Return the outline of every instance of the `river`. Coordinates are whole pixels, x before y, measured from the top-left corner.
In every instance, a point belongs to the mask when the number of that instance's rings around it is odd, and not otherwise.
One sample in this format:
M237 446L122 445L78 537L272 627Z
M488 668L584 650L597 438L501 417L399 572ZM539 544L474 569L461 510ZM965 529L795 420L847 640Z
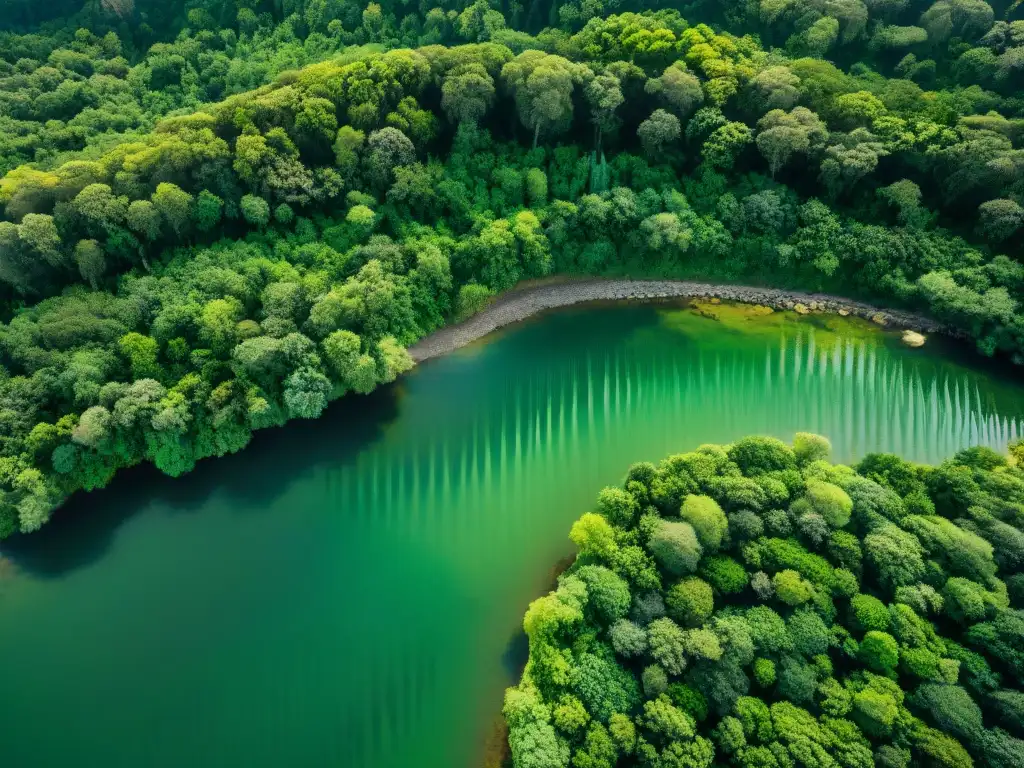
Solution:
M950 342L934 339L917 350L861 321L713 307L718 320L675 305L582 306L547 314L423 365L398 383L364 398L345 398L318 420L261 433L244 453L203 463L192 475L173 481L145 467L126 473L105 491L78 496L40 534L5 543L0 564L0 741L3 764L23 768L243 767L458 768L479 764L486 735L524 653L518 626L527 603L549 585L553 565L571 551L566 531L604 485L619 481L630 463L758 432L789 439L799 429L829 436L839 461L884 449L933 463L975 442L1002 448L1024 428L1024 387Z

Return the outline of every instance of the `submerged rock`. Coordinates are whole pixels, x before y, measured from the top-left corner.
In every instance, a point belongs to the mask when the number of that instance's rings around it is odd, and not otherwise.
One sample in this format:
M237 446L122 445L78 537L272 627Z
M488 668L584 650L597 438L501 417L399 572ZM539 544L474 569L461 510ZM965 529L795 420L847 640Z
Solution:
M885 326L888 324L888 320L884 314L879 312L872 315L870 320L880 326Z
M920 333L909 330L905 330L902 335L902 342L911 347L920 347L924 345L926 340L926 337Z
M805 315L810 314L810 309L802 303L798 303L794 305L794 309L798 314Z

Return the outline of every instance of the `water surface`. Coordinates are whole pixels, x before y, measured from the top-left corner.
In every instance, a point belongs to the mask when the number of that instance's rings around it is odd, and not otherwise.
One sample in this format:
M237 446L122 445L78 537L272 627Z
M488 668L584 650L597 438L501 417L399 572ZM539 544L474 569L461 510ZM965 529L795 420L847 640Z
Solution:
M23 768L303 767L450 768L478 764L483 740L521 653L515 639L526 603L548 586L552 565L571 550L565 533L603 485L619 481L629 463L759 432L788 439L800 429L829 436L841 461L884 449L933 463L975 442L1002 448L1023 429L1024 388L937 339L917 351L859 321L777 314L762 318L720 307L718 321L678 307L620 306L561 310L424 365L392 388L337 403L322 419L260 434L243 454L206 463L176 482L145 469L127 473L107 490L76 499L40 534L8 544L0 565L0 739L3 764Z

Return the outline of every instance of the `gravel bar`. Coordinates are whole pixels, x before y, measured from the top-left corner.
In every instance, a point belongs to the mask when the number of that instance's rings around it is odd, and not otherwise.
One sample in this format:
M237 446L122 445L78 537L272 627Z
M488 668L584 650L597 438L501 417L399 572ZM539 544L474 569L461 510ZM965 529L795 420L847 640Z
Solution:
M926 333L940 333L956 336L962 335L942 324L918 314L882 308L832 295L761 287L669 280L590 279L549 283L516 289L503 294L479 313L461 323L435 331L408 349L414 361L419 362L454 351L504 326L522 321L545 310L588 302L668 299L673 298L716 299L766 306L781 310L794 310L800 305L800 311L846 314L869 319L888 327L911 329Z

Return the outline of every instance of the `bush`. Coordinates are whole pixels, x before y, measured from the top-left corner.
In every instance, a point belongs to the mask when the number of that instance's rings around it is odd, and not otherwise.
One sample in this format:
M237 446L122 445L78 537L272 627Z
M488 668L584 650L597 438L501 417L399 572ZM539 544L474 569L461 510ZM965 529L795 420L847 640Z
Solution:
M462 286L459 290L455 306L455 322L462 322L483 310L486 306L490 304L494 296L494 292L486 286L472 283Z

